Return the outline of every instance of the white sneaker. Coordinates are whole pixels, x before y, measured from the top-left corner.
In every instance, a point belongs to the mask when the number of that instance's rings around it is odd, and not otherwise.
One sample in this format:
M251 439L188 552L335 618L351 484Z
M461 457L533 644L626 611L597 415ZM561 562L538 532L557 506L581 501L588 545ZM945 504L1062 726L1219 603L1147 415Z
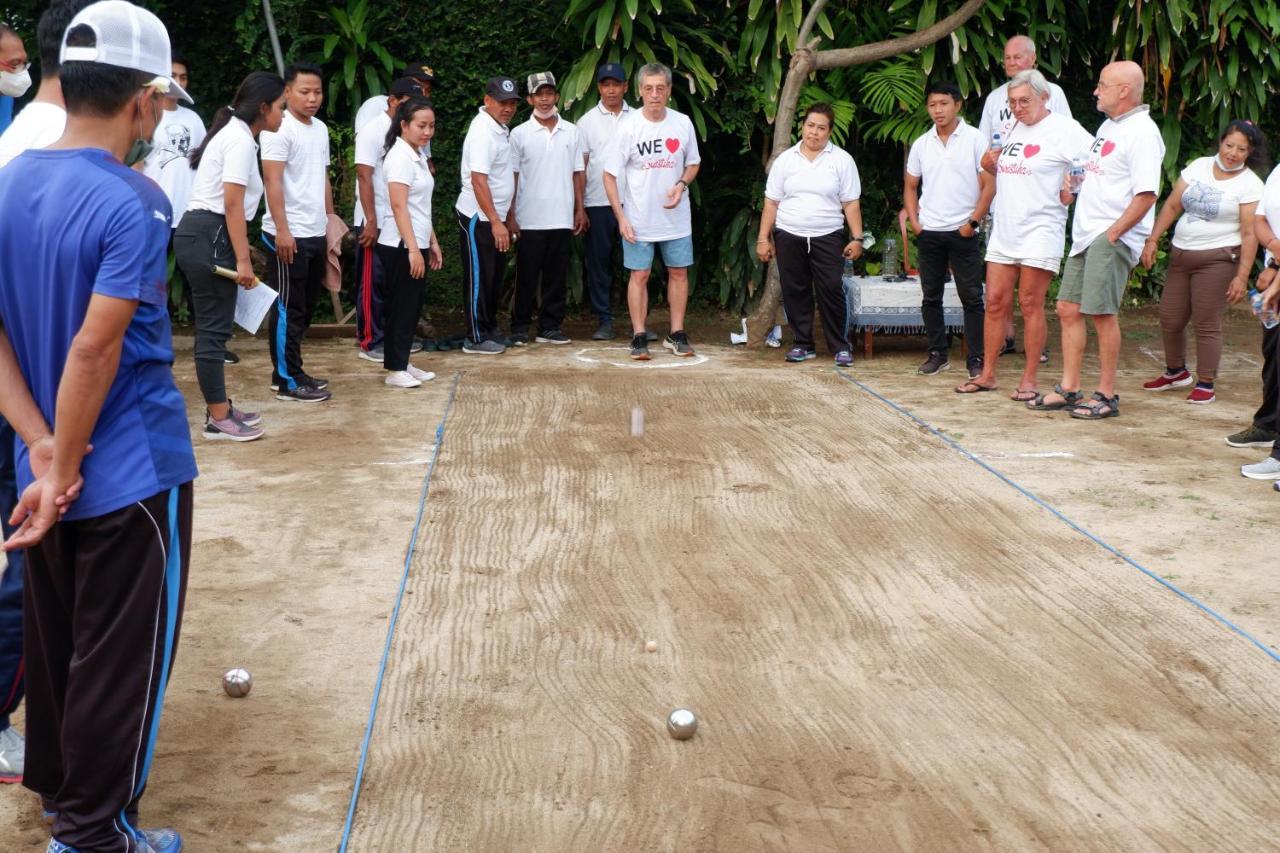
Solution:
M1249 465L1242 466L1240 470L1243 477L1258 480L1280 480L1280 460L1268 457L1261 462Z
M411 377L422 382L432 381L436 376L433 372L421 370L412 365L408 365L406 371Z
M388 373L384 381L386 385L399 388L414 388L419 386L423 383L407 371L394 371Z
M22 781L24 769L25 741L22 735L11 727L0 732L0 782L9 783L18 783Z
M772 348L781 348L781 338L782 330L780 325L775 325L772 329L766 336L765 341L766 345Z

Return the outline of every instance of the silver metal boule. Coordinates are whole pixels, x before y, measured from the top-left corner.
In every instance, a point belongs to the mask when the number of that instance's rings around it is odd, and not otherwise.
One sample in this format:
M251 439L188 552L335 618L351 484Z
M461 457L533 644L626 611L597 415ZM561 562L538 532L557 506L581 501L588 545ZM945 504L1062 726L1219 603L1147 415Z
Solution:
M667 728L671 737L678 740L687 740L694 735L698 727L698 720L692 711L682 708L677 708L670 713L667 720Z
M236 698L241 698L247 695L252 688L253 680L252 675L244 668L234 668L225 673L222 679L222 686L227 695Z

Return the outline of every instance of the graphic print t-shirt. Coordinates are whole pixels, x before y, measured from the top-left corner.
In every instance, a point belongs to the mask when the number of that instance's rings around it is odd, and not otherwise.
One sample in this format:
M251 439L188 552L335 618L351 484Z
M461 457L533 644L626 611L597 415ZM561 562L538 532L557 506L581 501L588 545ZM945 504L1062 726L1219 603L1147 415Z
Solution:
M681 177L686 167L700 163L700 155L693 124L686 115L669 108L660 122L649 121L640 109L630 113L619 126L614 151L604 170L620 179L625 178L625 189L622 200L626 214L640 242L658 242L690 236L692 232L689 193L683 191L679 204L671 210L665 208L668 193Z
M200 117L192 110L179 106L176 110L164 112L153 136L153 149L144 163L144 174L156 181L169 199L174 213L172 227L176 228L188 204L196 172L190 166L188 155L204 141L206 130Z
M1083 253L1095 239L1100 238L1123 214L1137 194L1149 192L1158 195L1165 147L1160 130L1151 119L1147 106L1141 106L1117 119L1109 118L1102 123L1091 145L1084 182L1077 200L1073 226L1072 255ZM1140 222L1119 238L1130 250L1133 264L1138 262L1144 244L1154 225L1155 209L1154 203Z
M1017 258L1060 259L1064 251L1067 207L1060 202L1060 187L1073 157L1086 155L1094 138L1073 119L1051 113L1033 126L1015 124L1004 143L997 164L997 190L992 209L993 229L988 246L991 251Z
M1241 245L1240 216L1240 205L1261 201L1264 187L1262 180L1247 167L1226 180L1218 180L1213 173L1214 158L1210 156L1196 159L1183 170L1180 177L1187 184L1182 196L1183 214L1177 222L1172 242L1175 247L1185 250L1201 250L1232 247Z

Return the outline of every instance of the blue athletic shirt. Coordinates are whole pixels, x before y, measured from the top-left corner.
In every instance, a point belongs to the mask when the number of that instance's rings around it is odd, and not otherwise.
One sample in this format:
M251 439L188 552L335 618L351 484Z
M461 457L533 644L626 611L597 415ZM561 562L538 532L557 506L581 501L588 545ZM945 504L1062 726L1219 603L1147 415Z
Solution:
M197 472L183 398L172 375L173 347L167 308L167 246L170 235L171 206L156 183L99 149L27 150L0 171L0 318L33 396L48 423L55 426L57 392L72 341L82 325L93 293L139 302L136 312L126 331L120 361L91 438L94 449L82 462L83 491L66 515L68 520L101 516L195 479ZM24 442L17 441L18 487L23 490L33 479Z

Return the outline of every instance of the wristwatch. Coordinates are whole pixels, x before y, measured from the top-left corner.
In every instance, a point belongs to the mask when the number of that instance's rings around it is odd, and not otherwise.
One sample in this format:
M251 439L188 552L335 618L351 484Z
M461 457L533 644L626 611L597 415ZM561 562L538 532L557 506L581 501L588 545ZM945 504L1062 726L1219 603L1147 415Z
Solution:
M1273 257L1267 264L1267 268L1274 270L1280 270L1280 258Z
M975 231L980 230L981 221L974 219L968 220L968 225Z

